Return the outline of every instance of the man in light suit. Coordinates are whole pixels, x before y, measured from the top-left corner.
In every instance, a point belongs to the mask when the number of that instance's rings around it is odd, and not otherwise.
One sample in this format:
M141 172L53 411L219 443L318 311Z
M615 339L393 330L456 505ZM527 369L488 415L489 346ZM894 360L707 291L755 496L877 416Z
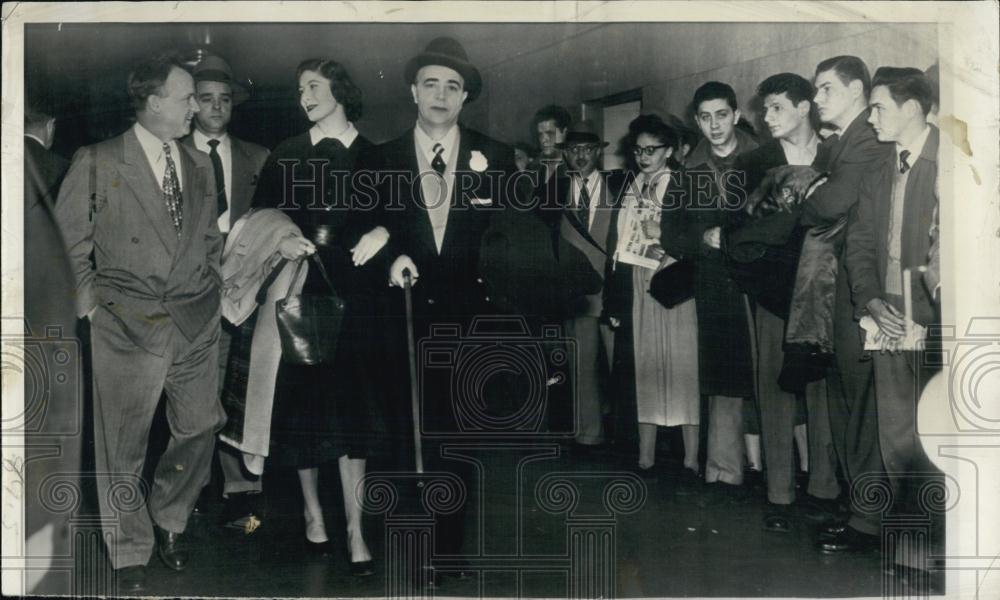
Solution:
M228 64L220 57L209 55L202 59L193 69L199 112L195 115L192 133L182 139L184 143L209 155L213 168L217 193L218 227L225 238L232 225L249 210L261 169L269 153L266 148L240 139L228 133L233 107L246 100L249 95L246 89L236 81ZM258 525L263 519L263 508L261 500L262 478L248 471L243 463L242 453L227 444L220 444L219 459L224 478L223 494L225 501L222 517L223 525L250 532L254 531L253 526L246 526L253 518ZM219 391L223 388L229 354L231 335L230 325L223 320L219 348Z
M406 65L405 74L417 111L416 125L398 138L381 145L359 160L362 171L387 175L377 188L382 223L391 234L383 256L391 285L403 287L405 271L412 275L416 342L430 335L432 324L458 324L464 334L474 316L494 312L477 266L482 239L493 217L508 205L508 180L515 171L512 148L459 124L458 120L464 104L472 101L481 93L481 76L458 41L447 37L435 39ZM461 432L450 389L450 377L440 369L423 369L424 453L430 470L453 472L466 482L467 489L474 489L471 465L441 457L447 435L435 438L432 434ZM465 506L438 519L436 551L445 554L459 554L464 536ZM405 351L391 363L406 367ZM401 369L398 378L405 381L408 375ZM405 349L405 338L398 344Z
M603 148L609 144L601 140L588 121L573 124L565 134L564 141L556 145L564 154L567 174L554 176L545 187L545 200L541 206L542 214L552 222L555 235L560 236L586 256L594 271L603 279L608 253L607 244L612 212L611 208L616 205L625 183L625 176L621 171L601 172L598 168ZM575 441L581 449L602 446L606 440L602 421L606 401L603 394L609 375L614 333L609 325L599 322L603 312L602 292L571 298L563 323L565 335L576 341L577 362L571 365L571 378L574 387L572 397L576 405Z
M146 564L155 548L160 559L171 569L183 570L188 556L181 541L191 510L209 475L214 435L225 419L218 397L217 366L220 311L220 262L222 240L218 229L214 175L209 157L176 141L188 133L192 119L198 111L193 78L174 57L160 56L143 61L129 76L128 87L138 122L124 134L78 151L62 186L56 210L77 282L77 316L89 318L92 333L96 467L101 514L106 520L107 548L121 588L131 593L143 589ZM147 483L140 479L151 425L161 392L165 392L171 437L144 498Z
M926 121L933 102L933 90L921 70L910 68L882 67L873 75L869 122L881 142L894 142L895 150L863 177L857 206L849 218L845 258L857 320L869 315L879 327L874 339L882 344L882 350L871 352L879 446L889 482L895 510L914 510L917 504L907 488L909 474L938 473L922 448L916 429L916 411L921 392L935 369L923 351L899 349L908 327L904 317L903 271L923 266L930 250L937 196L939 130ZM820 549L829 553L842 553L877 547L880 538L850 526L831 539L820 541ZM913 322L927 326L940 322L930 292L916 276L912 291ZM904 549L901 543L895 559L906 567L927 568L919 548ZM928 509L923 508L900 514L921 514ZM942 540L932 537L931 544Z

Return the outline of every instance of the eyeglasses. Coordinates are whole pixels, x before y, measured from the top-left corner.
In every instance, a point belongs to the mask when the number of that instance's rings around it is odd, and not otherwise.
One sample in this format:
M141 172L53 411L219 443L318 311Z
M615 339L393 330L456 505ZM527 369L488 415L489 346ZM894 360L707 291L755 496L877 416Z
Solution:
M634 155L639 156L645 155L646 156L651 156L659 149L668 147L664 144L660 145L646 146L645 147L639 146L633 146L632 149Z
M577 155L590 153L598 149L598 146L594 145L573 145L564 149L569 153Z

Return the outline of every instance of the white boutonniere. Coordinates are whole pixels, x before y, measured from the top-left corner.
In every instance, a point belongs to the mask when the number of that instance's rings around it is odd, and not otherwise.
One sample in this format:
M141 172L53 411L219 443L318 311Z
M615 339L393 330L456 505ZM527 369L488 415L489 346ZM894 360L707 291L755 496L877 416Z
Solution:
M473 171L482 172L488 168L488 162L485 156L478 150L471 151L470 163L470 167Z

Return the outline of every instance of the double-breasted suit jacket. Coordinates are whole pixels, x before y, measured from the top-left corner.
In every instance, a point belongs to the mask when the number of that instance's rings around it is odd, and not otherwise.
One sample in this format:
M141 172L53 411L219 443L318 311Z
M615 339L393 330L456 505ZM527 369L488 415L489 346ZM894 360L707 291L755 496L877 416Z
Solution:
M180 169L182 225L179 234L168 211L163 192L136 132L139 125L122 135L78 151L61 189L56 211L77 283L77 315L91 315L93 362L95 457L102 516L119 518L104 530L115 569L147 564L154 547L153 523L170 532L183 533L194 504L209 476L215 433L225 420L217 391L220 320L220 258L223 244L217 225L214 173L208 156L178 143L172 158ZM164 391L172 437L157 466L144 509L122 512L114 501L115 489L134 489L142 473L153 416Z
M417 318L439 315L470 317L487 308L490 302L478 270L479 253L483 236L494 215L506 209L515 192L511 176L515 170L512 148L471 129L461 127L454 182L450 194L451 203L440 253L436 246L431 222L421 188L414 130L410 130L398 138L377 147L360 161L361 169L375 177L380 221L390 232L390 239L383 253L386 270L399 255L409 255L419 271L419 284L413 287L414 313ZM473 152L482 156L473 162Z

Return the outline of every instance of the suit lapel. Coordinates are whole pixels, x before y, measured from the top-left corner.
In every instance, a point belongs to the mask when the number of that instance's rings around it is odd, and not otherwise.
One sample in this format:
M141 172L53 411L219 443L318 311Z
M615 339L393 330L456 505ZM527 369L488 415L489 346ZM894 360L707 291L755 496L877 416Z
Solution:
M470 161L471 153L474 149L472 137L466 129L459 127L459 139L458 154L455 161L455 174L451 189L449 190L450 204L446 225L441 247L441 255L444 255L454 242L455 235L461 231L470 215L471 211L467 205L465 194L458 195L458 185L463 173L468 173L470 169ZM478 190L469 190L474 196ZM431 238L433 243L433 232L431 232ZM428 217L428 225L431 224Z
M415 138L415 130L411 129L408 133L403 136L395 152L405 171L412 174L412 181L403 182L403 188L409 187L411 194L413 220L407 225L413 232L414 240L430 249L433 254L437 254L437 250L433 235L433 229L423 196L423 192L419 177L420 169L417 157L417 146Z
M122 157L119 172L133 191L133 195L151 223L158 236L170 252L174 253L178 244L178 239L164 202L162 190L156 180L146 155L133 130L130 130L123 135Z
M249 170L251 160L249 154L244 147L237 139L230 135L231 157L231 180L232 190L227 190L230 214L230 220L235 221L231 215L242 215L247 212L250 194L250 182L252 175Z
M178 145L180 151L183 171L182 178L183 216L181 242L182 247L186 247L189 243L194 231L198 229L201 213L205 205L203 189L205 176L204 169L197 167L190 153L196 151L182 145Z

